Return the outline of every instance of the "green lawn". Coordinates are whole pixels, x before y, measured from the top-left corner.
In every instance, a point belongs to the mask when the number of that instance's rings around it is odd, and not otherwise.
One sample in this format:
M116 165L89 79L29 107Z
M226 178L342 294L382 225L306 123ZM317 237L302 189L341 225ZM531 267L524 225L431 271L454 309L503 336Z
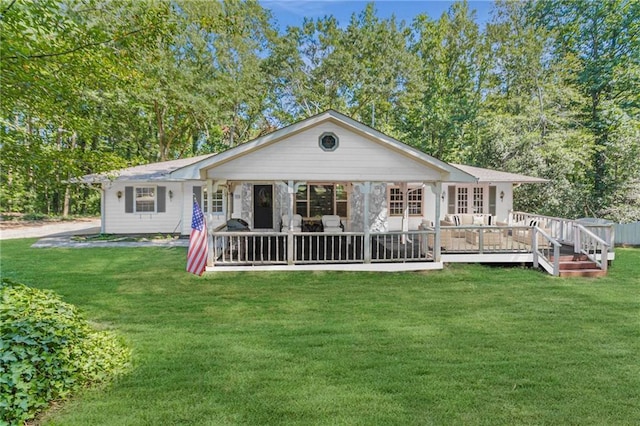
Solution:
M98 425L343 424L347 425L512 424L638 424L640 420L640 249L618 249L608 277L596 279L561 279L527 269L459 265L428 273L234 273L195 277L184 272L186 249L30 249L31 240L2 241L2 274L35 287L52 289L83 310L90 319L116 329L127 341L135 354L132 372L107 388L88 390L48 418L47 425Z

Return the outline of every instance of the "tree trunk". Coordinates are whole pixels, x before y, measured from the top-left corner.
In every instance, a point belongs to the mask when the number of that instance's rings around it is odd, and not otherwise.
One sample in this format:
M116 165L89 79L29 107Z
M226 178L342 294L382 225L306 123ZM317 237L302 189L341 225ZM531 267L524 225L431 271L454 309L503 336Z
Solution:
M65 187L65 191L64 196L62 217L69 217L70 203L70 198L71 194L69 181L72 177L70 173L67 176L67 183ZM77 144L77 133L74 131L71 137L71 145L70 147L72 151L76 148Z
M158 140L159 160L162 161L166 161L166 136L165 132L163 119L164 109L161 109L157 101L154 101L154 111L156 116L156 120Z

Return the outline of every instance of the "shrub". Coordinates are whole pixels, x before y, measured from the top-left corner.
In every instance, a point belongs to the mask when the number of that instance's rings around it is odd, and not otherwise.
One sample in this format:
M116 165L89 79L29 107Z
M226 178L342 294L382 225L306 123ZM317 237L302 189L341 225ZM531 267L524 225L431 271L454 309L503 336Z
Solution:
M49 217L45 214L41 213L27 213L23 215L22 219L26 221L37 221L46 219Z
M94 330L73 305L63 302L53 292L34 289L7 279L3 277L0 287L0 423L19 424L33 417L53 400L64 398L81 386L105 381L127 369L130 359L130 352L112 332Z

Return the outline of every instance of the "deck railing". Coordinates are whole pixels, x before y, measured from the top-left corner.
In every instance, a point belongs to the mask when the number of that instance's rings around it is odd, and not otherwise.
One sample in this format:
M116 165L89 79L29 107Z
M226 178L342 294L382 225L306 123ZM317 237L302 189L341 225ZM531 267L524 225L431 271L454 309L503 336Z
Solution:
M421 230L417 231L397 232L375 233L370 234L371 241L370 248L371 253L370 258L371 262L397 262L428 261L433 260L434 256L433 251L433 244L429 245L429 240L434 240L435 234L435 230Z
M220 264L229 265L287 264L287 235L280 233L246 232L215 232L211 234L212 242L212 251L211 262L216 265Z
M428 240L434 241L435 230L424 230L400 232L370 233L368 241L364 233L350 232L339 233L289 232L259 232L237 231L233 232L216 230L210 234L211 254L208 265L219 266L225 265L310 264L389 262L387 263L430 261L434 260L433 244L429 245Z
M548 216L515 211L510 214L510 224L514 225L520 223L527 225L531 224L533 220L538 227L548 229L548 233L552 238L561 243L572 243L574 240L574 220Z
M370 233L368 238L361 232L328 233L298 232L283 232L215 231L211 233L211 254L209 266L255 265L377 263L427 262L435 260L435 227L415 231ZM544 260L552 258L549 249L554 247L554 241L550 236L532 226L464 226L448 227L441 227L440 242L441 253L448 255L492 255L495 261L500 254L536 254Z
M531 226L472 226L457 226L453 227L445 226L441 227L441 245L443 254L455 254L459 253L478 254L486 254L515 253L520 254L533 253L533 249L532 238L535 227ZM544 242L540 242L541 246L546 244Z
M547 272L555 276L559 276L560 270L560 252L561 244L558 242L542 229L535 227L532 231L532 243L534 256L533 261L534 267L542 266Z
M354 232L335 233L289 232L213 231L210 235L210 250L209 266L288 265L323 264L430 262L436 260L436 228L428 228L414 231L370 233ZM527 261L542 267L551 274L559 276L560 249L562 245L543 222L538 226L441 226L440 231L440 254L449 256L447 261L458 261L465 258L492 262ZM572 231L564 230L565 236L570 235L575 239L576 252L584 254L606 271L609 247L606 241L584 226L574 222Z
M364 237L362 233L355 233L351 232L338 234L305 232L305 233L296 232L291 234L291 241L293 241L293 264L334 263L362 263L364 250Z
M584 255L597 265L599 269L606 271L608 266L608 256L609 244L593 232L582 225L576 223L576 240L575 244L576 252Z
M575 220L548 216L528 213L517 211L510 212L509 224L514 225L521 223L528 225L533 221L537 222L537 227L548 229L551 237L557 241L564 244L574 244L576 240L576 236L575 229L576 225L580 225L589 230L603 240L609 245L611 251L613 251L615 238L614 228L613 224L581 223Z

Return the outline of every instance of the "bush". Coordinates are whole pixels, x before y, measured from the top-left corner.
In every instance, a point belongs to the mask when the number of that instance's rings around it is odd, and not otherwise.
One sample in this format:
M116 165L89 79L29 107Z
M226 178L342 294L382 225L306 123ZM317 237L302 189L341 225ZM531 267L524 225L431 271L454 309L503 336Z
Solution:
M26 221L38 221L43 220L48 218L49 217L45 214L41 213L27 213L23 215L22 219Z
M0 423L19 424L34 417L37 412L47 406L50 401L64 398L81 386L104 381L121 373L128 367L131 353L113 333L95 330L82 317L74 306L61 301L53 292L34 289L3 278L0 287Z

